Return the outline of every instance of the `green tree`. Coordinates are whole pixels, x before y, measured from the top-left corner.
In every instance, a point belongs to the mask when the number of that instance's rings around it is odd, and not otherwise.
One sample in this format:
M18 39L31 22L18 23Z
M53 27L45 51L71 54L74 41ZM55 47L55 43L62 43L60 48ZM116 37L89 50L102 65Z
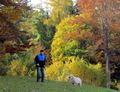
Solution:
M45 48L50 48L51 39L53 38L54 31L51 29L53 29L52 26L49 26L44 23L44 22L48 17L48 16L44 10L43 9L39 9L39 11L31 10L31 11L24 14L24 17L23 15L19 24L19 28L21 32L28 32L31 36L30 42L36 44L37 44L44 47ZM23 40L27 40L25 39L23 38Z

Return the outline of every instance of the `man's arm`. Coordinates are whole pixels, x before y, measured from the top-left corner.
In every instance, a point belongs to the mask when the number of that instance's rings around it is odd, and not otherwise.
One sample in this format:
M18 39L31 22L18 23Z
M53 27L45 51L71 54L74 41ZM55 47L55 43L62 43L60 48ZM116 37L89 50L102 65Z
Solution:
M36 62L34 62L36 65L37 68L39 66L38 55L36 56L34 61Z
M38 56L36 56L34 60L34 63L37 64L38 62Z

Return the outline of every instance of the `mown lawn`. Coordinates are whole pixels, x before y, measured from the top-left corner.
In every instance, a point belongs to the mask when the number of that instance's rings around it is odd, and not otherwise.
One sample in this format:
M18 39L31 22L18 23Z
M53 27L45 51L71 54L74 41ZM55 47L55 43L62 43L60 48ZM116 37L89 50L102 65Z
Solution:
M92 86L88 85L83 85L82 87L74 86L68 83L64 82L53 81L47 80L43 83L36 83L36 79L35 78L27 77L10 77L6 76L8 77L0 77L0 92L118 92L118 91L107 89L99 87Z

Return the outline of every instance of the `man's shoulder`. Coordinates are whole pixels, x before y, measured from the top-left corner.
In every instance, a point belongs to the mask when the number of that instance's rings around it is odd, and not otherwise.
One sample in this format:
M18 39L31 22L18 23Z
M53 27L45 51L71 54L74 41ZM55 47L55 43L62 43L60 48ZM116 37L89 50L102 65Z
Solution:
M43 53L41 53L37 55L42 55L47 56Z
M36 55L36 59L37 58L43 57L46 58L46 55L44 53L40 53Z

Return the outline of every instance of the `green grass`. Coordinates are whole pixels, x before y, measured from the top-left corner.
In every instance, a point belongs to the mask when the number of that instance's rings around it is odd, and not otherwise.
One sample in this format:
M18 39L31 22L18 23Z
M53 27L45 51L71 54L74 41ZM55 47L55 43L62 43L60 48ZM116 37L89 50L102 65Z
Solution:
M68 83L64 82L53 81L47 80L43 83L36 83L36 79L35 78L27 77L0 77L0 92L119 92L117 91L108 89L100 87L98 87L87 85L83 85L82 87L74 86Z

